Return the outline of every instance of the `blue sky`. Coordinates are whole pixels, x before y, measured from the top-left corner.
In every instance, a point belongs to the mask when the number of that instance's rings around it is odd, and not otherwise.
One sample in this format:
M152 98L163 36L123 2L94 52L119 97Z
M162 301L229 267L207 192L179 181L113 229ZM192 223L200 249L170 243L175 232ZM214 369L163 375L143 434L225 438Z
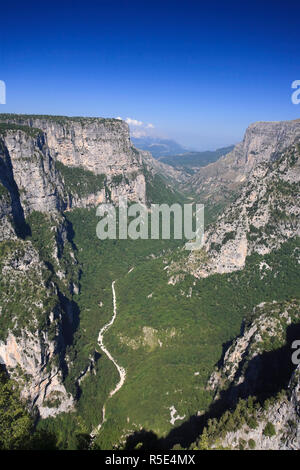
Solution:
M138 127L142 131L172 138L189 147L201 149L211 149L239 141L249 123L260 120L282 120L300 118L300 106L291 103L291 83L300 77L300 3L292 0L228 1L203 2L187 0L178 2L165 0L137 1L102 0L34 2L14 1L1 6L0 57L0 79L7 83L7 105L0 105L0 112L57 114L130 118L144 123ZM145 128L150 122L155 129Z

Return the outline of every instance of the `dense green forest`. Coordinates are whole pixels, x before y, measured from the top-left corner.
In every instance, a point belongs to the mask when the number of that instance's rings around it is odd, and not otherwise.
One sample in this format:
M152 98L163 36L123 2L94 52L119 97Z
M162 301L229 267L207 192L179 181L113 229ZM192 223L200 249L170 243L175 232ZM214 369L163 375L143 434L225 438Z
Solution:
M299 240L293 240L286 243L277 251L265 256L253 255L248 257L245 270L224 275L215 275L205 279L196 279L188 275L182 275L179 282L174 285L169 283L169 277L165 268L175 258L185 256L185 252L176 240L97 240L95 230L97 221L95 210L79 209L66 214L74 230L73 242L77 249L76 254L82 270L80 293L74 298L80 310L80 323L76 332L74 341L68 352L72 364L66 382L67 387L78 394L79 399L76 412L41 421L38 427L56 434L59 448L75 448L78 444L78 436L87 435L102 420L102 406L106 402L109 391L115 386L119 378L114 366L97 346L97 339L100 328L112 317L112 300L111 281L116 280L118 316L114 325L105 335L105 344L117 360L128 372L124 386L107 404L107 420L93 444L96 448L110 448L114 445L125 445L125 434L141 428L153 432L160 437L168 434L172 427L170 423L170 407L174 405L178 413L186 420L195 413L207 410L212 399L211 393L205 389L206 381L222 354L223 345L239 333L242 321L251 311L254 306L263 301L283 300L299 296L299 265L294 255L299 246ZM80 385L80 391L76 390L75 381L92 357L94 370L87 373ZM263 259L271 268L262 279L259 266Z
M69 194L73 195L77 195L83 197L97 192L104 188L105 177L106 176L102 174L98 175L90 171L84 169L80 167L69 167L58 161L56 161L55 164L57 169L63 178L65 185L65 191Z

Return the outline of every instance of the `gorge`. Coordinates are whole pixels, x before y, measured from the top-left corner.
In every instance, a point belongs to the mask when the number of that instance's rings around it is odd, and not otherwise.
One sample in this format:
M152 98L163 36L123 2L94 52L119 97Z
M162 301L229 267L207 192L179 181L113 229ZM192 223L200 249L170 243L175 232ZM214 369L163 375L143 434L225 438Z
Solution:
M0 355L3 379L18 389L22 405L34 422L34 433L45 432L54 437L56 449L78 449L83 443L89 448L183 448L251 448L254 440L256 448L299 448L299 369L291 363L291 344L299 335L299 247L300 120L250 124L242 142L224 156L198 170L188 178L185 172L154 159L149 152L137 150L131 142L127 123L117 119L1 114L0 119ZM120 196L126 196L129 202L168 204L190 202L205 203L205 247L192 253L184 249L184 239L99 240L96 235L96 208L102 202L116 205ZM22 445L12 437L11 446ZM265 382L266 369L270 374Z

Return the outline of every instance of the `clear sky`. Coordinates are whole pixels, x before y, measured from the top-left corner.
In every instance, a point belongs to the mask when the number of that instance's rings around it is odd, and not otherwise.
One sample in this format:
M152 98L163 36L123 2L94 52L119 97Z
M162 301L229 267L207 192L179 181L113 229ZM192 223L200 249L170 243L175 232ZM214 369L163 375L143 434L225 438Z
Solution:
M111 0L66 0L42 2L27 0L1 3L0 54L0 79L7 83L7 105L0 105L0 112L37 113L130 118L145 123L139 127L155 134L172 138L187 146L202 149L211 149L239 141L249 123L260 120L285 120L300 117L300 106L291 103L291 83L300 78L300 2L292 0L227 1Z

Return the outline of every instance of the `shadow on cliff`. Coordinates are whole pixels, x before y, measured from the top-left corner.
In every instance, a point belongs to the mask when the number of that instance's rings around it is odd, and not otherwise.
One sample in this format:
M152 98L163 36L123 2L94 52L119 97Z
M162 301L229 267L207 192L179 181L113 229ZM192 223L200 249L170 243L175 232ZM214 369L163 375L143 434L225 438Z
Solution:
M2 154L0 157L0 181L4 187L8 190L11 200L11 206L13 222L13 225L17 236L23 239L31 235L31 231L29 225L26 223L23 209L20 200L20 195L18 187L14 179L12 163L7 149L3 143L1 143L0 150Z
M129 450L132 449L148 450L155 449L162 449L167 450L175 447L189 448L192 443L194 443L201 434L209 419L215 418L219 419L226 410L233 410L240 399L246 399L251 396L255 396L261 405L267 399L273 397L283 389L287 389L292 374L297 366L292 363L291 358L293 352L291 345L293 341L300 338L300 323L289 325L286 332L286 344L282 347L275 350L262 353L251 359L247 364L245 359L236 374L236 380L242 373L245 379L241 384L230 386L227 390L221 391L218 398L211 405L206 413L200 416L191 416L189 420L174 428L170 432L165 438L158 438L156 434L151 431L142 430L134 433L127 438L125 448Z
M66 317L68 321L64 324L65 328L67 346L73 344L74 336L75 333L79 327L80 321L80 310L77 304L74 300L71 301L65 296L61 293L59 294L61 303L67 315ZM65 217L64 221L66 228L67 241L71 244L73 252L76 254L77 248L74 242L74 238L75 234L72 223ZM80 289L80 280L82 273L82 271L78 265L78 283ZM63 248L64 243L62 239L58 239L57 244ZM61 251L60 255L61 257L62 253ZM72 290L72 294L74 293Z

